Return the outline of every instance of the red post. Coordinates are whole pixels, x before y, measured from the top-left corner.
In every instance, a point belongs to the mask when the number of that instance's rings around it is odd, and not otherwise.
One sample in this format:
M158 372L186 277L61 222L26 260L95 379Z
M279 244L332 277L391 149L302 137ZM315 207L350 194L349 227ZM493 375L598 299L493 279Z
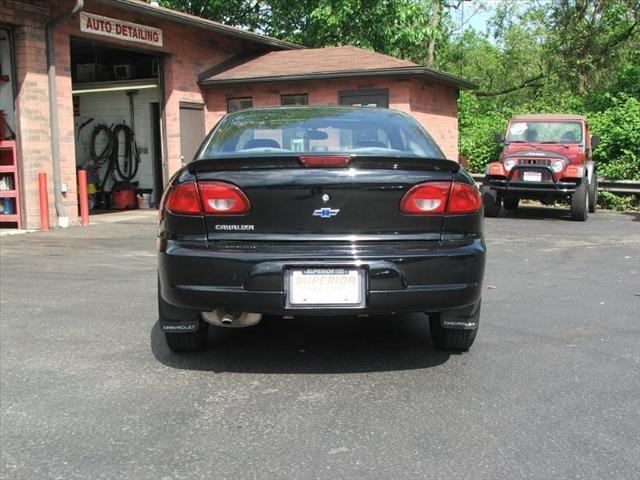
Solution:
M48 192L47 191L47 177L46 173L38 173L39 192L40 210L40 231L46 231L50 230L49 221Z
M85 226L89 225L89 209L88 204L87 181L87 176L85 170L78 170L77 174L78 178L78 183L79 201L80 207L81 225Z

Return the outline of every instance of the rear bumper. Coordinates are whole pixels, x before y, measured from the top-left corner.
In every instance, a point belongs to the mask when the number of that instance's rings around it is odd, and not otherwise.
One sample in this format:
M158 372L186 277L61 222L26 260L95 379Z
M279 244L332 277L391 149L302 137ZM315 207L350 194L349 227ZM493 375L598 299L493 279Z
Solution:
M337 244L245 243L219 242L213 247L186 246L170 241L164 242L159 253L160 292L163 299L174 306L205 311L220 307L267 314L311 315L316 313L329 314L361 314L438 311L462 307L474 303L480 298L485 264L485 246L482 238L461 241L441 242L370 242L366 244ZM292 267L325 267L329 266L358 267L366 272L366 301L364 307L298 308L287 307L287 294L285 286L285 272Z

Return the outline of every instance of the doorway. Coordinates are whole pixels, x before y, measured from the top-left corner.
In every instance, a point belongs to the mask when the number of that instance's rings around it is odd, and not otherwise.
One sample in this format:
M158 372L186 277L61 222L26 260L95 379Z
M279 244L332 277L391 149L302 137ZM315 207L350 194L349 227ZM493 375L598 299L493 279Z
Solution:
M205 137L205 127L204 104L181 102L179 106L180 112L180 135L181 161L183 165L193 160L201 144Z
M160 199L164 189L164 171L162 149L162 122L161 111L159 102L151 102L151 115L153 167L154 173L154 183L155 187L153 196L155 205L159 205Z
M73 38L71 42L71 67L76 153L76 167L87 170L91 209L92 214L139 208L151 208L162 192L163 185L161 115L162 96L160 88L162 56L143 50L130 50L99 43Z

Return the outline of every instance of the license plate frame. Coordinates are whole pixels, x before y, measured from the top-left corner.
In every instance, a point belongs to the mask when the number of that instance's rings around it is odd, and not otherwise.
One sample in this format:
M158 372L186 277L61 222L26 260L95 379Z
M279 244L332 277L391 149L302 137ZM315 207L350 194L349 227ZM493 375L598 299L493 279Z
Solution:
M363 268L347 267L293 267L287 269L285 273L285 295L287 308L363 308L366 303L366 273Z
M528 182L541 182L542 180L542 172L536 171L524 171L522 175L522 177L523 181Z

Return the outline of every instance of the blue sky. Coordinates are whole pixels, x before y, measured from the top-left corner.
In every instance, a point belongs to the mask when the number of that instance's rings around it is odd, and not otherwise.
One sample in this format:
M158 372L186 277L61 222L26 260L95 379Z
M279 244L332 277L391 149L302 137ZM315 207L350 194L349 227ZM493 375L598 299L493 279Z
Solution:
M463 17L461 16L464 12L465 28L473 28L478 31L482 32L486 31L487 23L493 14L496 7L500 4L502 0L485 0L481 1L475 0L470 1L465 1L461 7L456 10L452 10L452 14L455 20L459 23Z

